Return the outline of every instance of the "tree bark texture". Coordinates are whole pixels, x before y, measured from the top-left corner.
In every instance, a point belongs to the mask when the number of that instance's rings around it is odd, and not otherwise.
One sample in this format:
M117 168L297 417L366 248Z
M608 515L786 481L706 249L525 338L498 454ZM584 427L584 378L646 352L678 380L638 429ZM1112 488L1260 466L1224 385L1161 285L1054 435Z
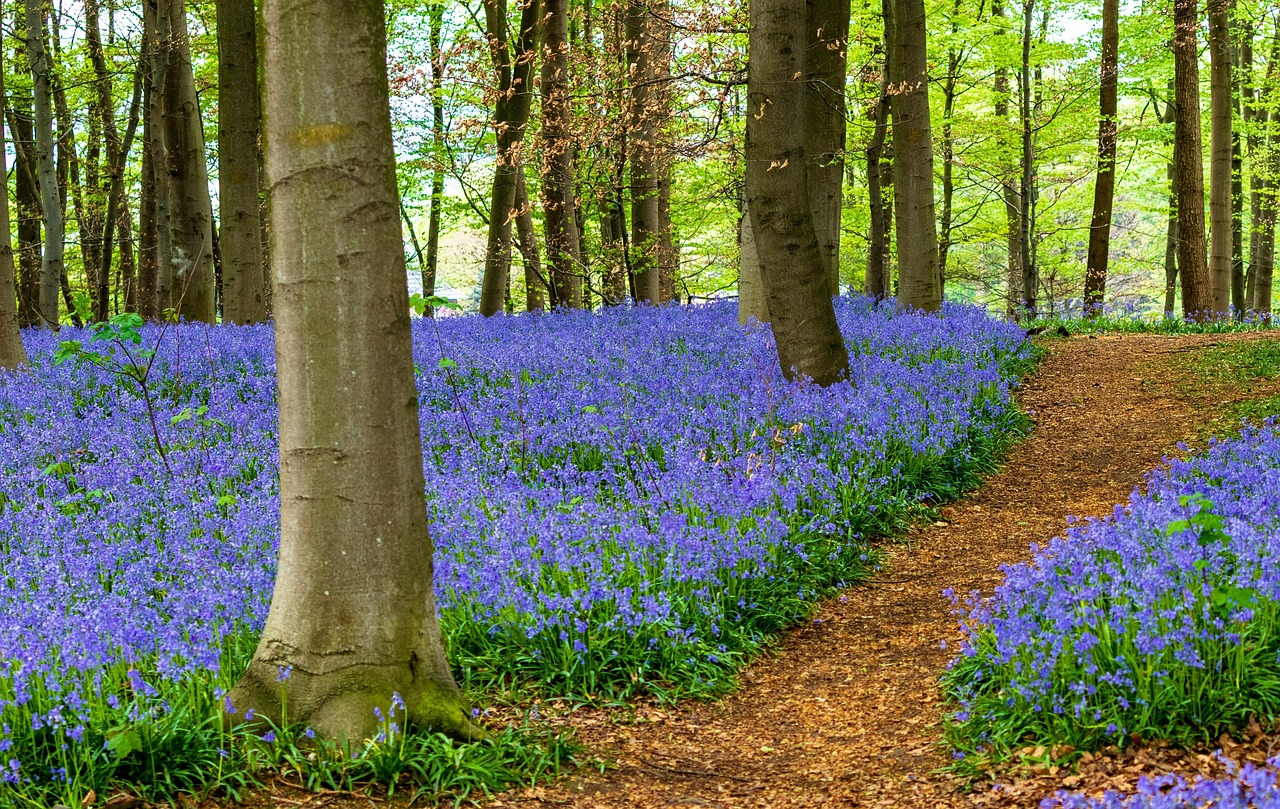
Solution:
M806 175L805 137L794 125L804 117L807 30L804 0L756 0L751 5L750 53L745 150L747 201L769 314L783 372L790 378L805 377L827 386L848 376L848 356L834 312L828 274L815 231Z
M0 190L0 369L11 370L26 365L28 360L20 329L15 264L10 230L9 197L6 183L4 188ZM0 101L6 98L4 79L4 57L3 26L0 26ZM2 126L0 129L0 177L7 176L6 153Z
M740 325L746 325L753 320L763 323L769 322L768 304L766 299L758 252L749 207L744 203L738 230L740 251L738 293L738 321Z
M222 313L224 322L240 324L258 323L266 321L266 285L261 235L262 227L260 192L259 130L260 126L256 16L254 0L216 0L219 82L218 134L219 186L219 236L222 271Z
M404 724L470 739L478 735L445 658L432 586L432 549L426 518L417 396L413 374L408 299L389 109L383 3L370 0L318 0L302 5L282 0L265 0L266 170L272 197L270 205L279 400L281 529L278 574L264 633L249 668L230 694L234 706L279 721L286 688L290 721L305 723L327 738L356 742L376 733L375 707L387 713L397 692L408 709ZM291 667L292 675L281 683L280 668Z
M864 293L880 300L887 296L890 274L890 254L886 213L891 202L886 199L885 179L889 179L883 161L890 103L888 92L887 75L885 71L880 86L880 96L868 113L875 127L865 152L869 214L868 244L864 288Z
M20 323L24 328L41 324L39 309L40 280L42 268L41 211L35 156L34 126L31 97L14 95L5 114L16 159L14 168L15 180L14 214L16 219L19 314ZM26 62L23 48L15 51L14 71L22 71ZM20 12L18 22L24 16Z
M850 0L810 0L807 4L808 20L806 49L807 83L804 114L805 148L809 195L815 230L830 283L830 294L840 294L840 246L845 147L847 126L845 93L847 65L847 44L850 21Z
M1178 251L1178 179L1176 158L1172 156L1166 166L1166 176L1168 183L1168 210L1166 224L1165 255L1164 263L1165 275L1165 313L1170 316L1174 313L1177 293L1178 277L1177 255ZM1162 122L1166 124L1175 123L1176 115L1174 103L1170 101L1165 107ZM1170 91L1174 90L1171 82Z
M545 226L545 237L552 289L553 305L582 308L582 285L579 235L575 219L572 120L572 109L569 91L569 0L545 0L543 59L541 71L542 117L542 203ZM537 294L543 300L539 279ZM536 302L532 291L529 302Z
M1098 158L1086 269L1084 296L1086 312L1091 315L1097 315L1102 308L1107 280L1112 212L1114 200L1117 145L1117 119L1119 24L1119 0L1103 0L1103 9L1100 72Z
M534 94L532 79L538 40L541 0L527 0L522 10L518 38L514 55L508 40L505 0L484 0L487 34L497 77L498 94L494 114L498 154L492 188L484 273L482 281L480 311L482 315L491 316L504 310L510 267L517 178L522 162L520 152Z
M1023 0L1022 57L1019 75L1019 115L1021 140L1019 206L1019 247L1022 263L1020 314L1033 319L1036 315L1039 275L1036 259L1035 228L1036 202L1035 123L1032 101L1032 29L1034 10L1034 0Z
M1230 309L1232 262L1232 134L1233 117L1232 102L1232 78L1228 16L1230 3L1226 0L1209 0L1210 97L1210 176L1209 199L1211 234L1208 267L1212 295L1211 308L1215 314L1226 314Z
M1178 175L1178 214L1179 218L1178 265L1182 288L1184 316L1189 319L1202 319L1214 316L1216 302L1207 264L1204 207L1205 200L1203 176L1197 33L1198 11L1196 0L1175 0L1174 4L1175 122L1175 138L1174 151Z
M932 312L940 309L942 298L934 199L933 151L929 108L924 0L885 0L885 8L893 10L886 24L893 33L889 55L894 163L894 192L899 285L898 300L900 306Z
M25 26L28 54L33 82L33 96L37 177L45 235L39 289L39 312L43 327L57 331L59 325L59 294L64 257L64 224L54 152L54 134L51 62L46 48L43 4L38 0L25 0Z
M631 269L637 302L660 303L661 289L658 257L660 236L659 217L660 137L667 116L669 100L664 75L670 56L667 27L660 16L668 7L660 0L631 0L627 8L626 33L630 81L629 136L631 216Z

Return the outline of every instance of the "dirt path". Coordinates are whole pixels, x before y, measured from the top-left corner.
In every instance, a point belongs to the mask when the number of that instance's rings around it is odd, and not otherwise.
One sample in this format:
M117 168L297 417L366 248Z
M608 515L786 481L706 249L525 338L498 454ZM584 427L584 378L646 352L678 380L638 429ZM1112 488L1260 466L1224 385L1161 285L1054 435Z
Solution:
M639 706L635 723L624 723L606 713L579 712L566 718L592 750L617 763L608 773L572 777L555 786L503 794L489 805L497 807L564 806L587 807L944 807L993 804L1034 806L1055 784L1057 776L1012 789L965 795L954 780L933 772L947 762L937 743L940 717L937 679L960 636L943 588L988 593L1001 580L1000 565L1026 559L1029 546L1062 532L1068 515L1107 515L1180 440L1194 441L1204 417L1222 405L1223 391L1197 391L1177 359L1201 347L1257 335L1188 337L1141 336L1077 338L1052 342L1050 356L1018 395L1038 426L1000 472L970 497L944 511L949 523L931 526L891 550L879 585L852 589L820 606L811 622L786 634L775 653L745 670L742 689L719 703L682 705L675 709Z

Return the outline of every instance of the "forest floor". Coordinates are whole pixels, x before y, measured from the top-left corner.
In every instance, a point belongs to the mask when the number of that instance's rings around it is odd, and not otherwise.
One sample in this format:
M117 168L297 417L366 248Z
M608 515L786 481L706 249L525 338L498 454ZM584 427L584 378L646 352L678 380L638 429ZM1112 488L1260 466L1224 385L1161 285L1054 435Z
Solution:
M537 807L1011 807L1034 806L1058 789L1130 789L1140 775L1168 772L1220 774L1221 766L1208 752L1136 747L1088 757L1077 772L1035 766L993 774L993 781L974 786L939 771L950 761L940 742L943 710L938 679L962 637L944 588L989 595L1003 577L1000 566L1026 560L1032 543L1042 543L1064 531L1068 516L1107 516L1181 442L1202 448L1211 425L1230 428L1223 416L1233 402L1280 393L1280 381L1262 381L1247 389L1208 385L1198 378L1188 359L1209 346L1268 337L1254 334L1189 336L1109 335L1048 340L1049 355L1016 395L1036 427L984 486L942 511L942 519L886 546L886 564L871 584L852 588L818 606L809 622L784 634L773 651L744 669L740 689L719 701L662 706L638 701L627 710L580 710L559 714L542 705L549 722L572 727L590 752L611 764L604 773L582 769L551 785L502 793L486 805L506 809ZM250 802L259 805L350 807L370 804L334 794L315 796L278 787ZM1224 745L1235 759L1263 760L1280 737L1257 729L1248 742Z

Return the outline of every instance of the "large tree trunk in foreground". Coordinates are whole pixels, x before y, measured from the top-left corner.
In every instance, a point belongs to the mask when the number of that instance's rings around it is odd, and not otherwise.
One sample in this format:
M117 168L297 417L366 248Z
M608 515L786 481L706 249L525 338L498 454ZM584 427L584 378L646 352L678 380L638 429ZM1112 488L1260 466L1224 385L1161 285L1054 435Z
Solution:
M845 93L847 65L846 53L850 18L850 0L811 0L808 5L807 90L805 97L805 148L809 195L815 230L833 296L840 294L840 243L844 162L847 123Z
M1198 11L1196 0L1175 0L1174 9L1175 28L1173 46L1175 69L1175 142L1174 149L1178 178L1178 209L1179 223L1178 264L1182 287L1184 316L1189 319L1201 319L1211 316L1215 309L1215 301L1206 260L1206 247L1197 35Z
M302 6L282 0L266 0L265 107L273 112L267 118L267 173L270 178L279 400L281 537L279 567L267 623L250 667L230 695L233 705L279 721L285 688L290 722L307 724L325 737L356 742L376 734L375 707L386 713L396 692L404 699L408 724L465 739L479 735L445 659L432 586L432 551L426 517L417 398L413 374L408 299L389 111L383 4L369 0L315 0ZM280 667L292 667L292 676L280 683Z
M12 247L9 214L9 198L7 188L0 189L0 368L12 369L25 365L28 359L22 339L18 317L14 254ZM0 26L0 104L6 98L3 71L4 64L3 26ZM0 178L7 174L5 145L2 126L0 126Z
M266 320L265 277L262 244L259 165L259 109L256 22L254 0L219 0L216 4L218 32L219 96L219 147L220 245L222 264L222 312L224 321L239 324L258 323Z
M64 241L63 218L54 152L51 63L45 46L43 8L39 0L25 0L27 46L33 82L37 178L45 233L39 289L39 312L44 328L57 330L59 326L59 296L61 276L63 272Z
M1230 6L1226 0L1212 0L1209 4L1209 46L1211 61L1210 183L1209 198L1211 237L1208 265L1209 277L1212 290L1212 310L1223 315L1229 311L1232 267L1232 130L1233 126L1232 89L1228 15Z
M890 85L892 89L892 138L894 157L894 191L899 282L898 299L900 306L937 312L941 305L942 295L934 201L933 154L929 108L924 0L885 0L886 24L893 33L888 56Z
M747 108L756 112L747 116L745 161L747 201L771 323L783 371L789 378L808 377L823 386L848 376L848 354L834 314L829 277L815 230L806 177L805 136L794 124L804 116L806 9L805 0L756 0L751 4L750 61Z
M1118 87L1119 0L1103 0L1103 10L1100 74L1098 158L1093 210L1087 256L1084 296L1086 312L1093 316L1101 312L1106 288L1115 183L1115 165L1117 149L1117 124L1116 120Z

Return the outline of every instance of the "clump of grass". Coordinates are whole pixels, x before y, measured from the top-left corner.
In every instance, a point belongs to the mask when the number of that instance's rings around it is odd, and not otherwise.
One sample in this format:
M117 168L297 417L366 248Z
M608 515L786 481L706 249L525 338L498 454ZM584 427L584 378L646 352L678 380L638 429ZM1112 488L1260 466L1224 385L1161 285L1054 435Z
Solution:
M1243 391L1247 394L1254 389L1280 378L1280 339L1260 339L1214 347L1194 354L1189 361L1197 382L1236 397ZM1280 393L1265 393L1261 395L1249 395L1228 403L1224 414L1209 425L1211 431L1219 434L1232 431L1242 423L1258 424L1266 419L1280 414Z
M1221 334L1270 330L1273 326L1269 321L1255 317L1188 320L1178 315L1156 314L1147 314L1131 310L1105 311L1092 319L1077 313L1043 315L1025 323L1027 329L1041 328L1046 336L1053 337L1060 327L1072 335L1116 333L1123 334L1163 334L1172 335L1195 334Z

